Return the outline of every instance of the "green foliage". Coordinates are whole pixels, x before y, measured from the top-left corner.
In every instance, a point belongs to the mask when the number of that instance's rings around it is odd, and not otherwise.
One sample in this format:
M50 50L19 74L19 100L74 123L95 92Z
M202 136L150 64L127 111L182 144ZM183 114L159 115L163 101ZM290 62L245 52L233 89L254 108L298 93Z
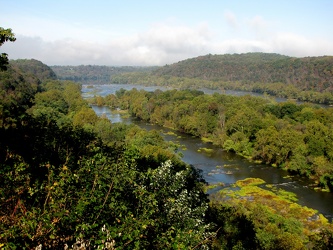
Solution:
M14 34L13 34L11 29L5 29L2 27L0 27L0 48L5 42L9 41L14 42L16 39ZM2 71L7 70L8 60L8 55L5 53L1 53L0 56L0 71Z
M314 210L295 204L295 194L273 188L261 188L256 185L261 185L265 182L259 179L248 178L242 181L238 181L236 185L239 189L224 188L220 194L215 194L211 200L209 216L212 216L211 220L215 221L218 234L212 245L214 249L233 249L239 247L242 249L317 249L318 245L322 244L321 240L325 238L325 242L322 247L328 247L331 243L330 235L333 229L331 224Z
M26 109L28 109L32 104L34 96L39 90L40 82L36 77L29 75L17 68L10 65L6 71L0 72L0 127L14 127L18 126L20 119L24 119Z
M76 126L80 126L93 129L98 119L97 115L96 114L91 108L85 107L83 108L74 114L73 119L73 125Z
M31 166L23 164L9 166L6 160L7 172L2 171L7 191L15 191L11 195L7 193L2 194L7 202L2 204L3 232L2 239L6 247L12 246L21 247L31 247L40 244L45 246L59 247L66 243L73 244L79 240L90 245L98 245L107 242L126 249L147 248L161 249L173 248L171 244L178 246L193 246L201 243L205 238L209 236L203 216L207 208L206 198L197 182L196 172L192 167L176 166L169 161L152 169L145 165L139 165L141 156L138 151L125 153L122 161L120 151L111 153L93 144L88 146L85 151L76 162L63 159L64 165L54 164L39 165L39 173L45 172L36 179L36 173L31 172ZM15 174L9 169L15 169ZM21 163L21 158L16 160Z
M40 61L33 59L19 59L17 60L12 60L11 59L10 64L18 68L27 74L32 75L36 77L41 81L43 82L47 80L53 79L53 80L57 79L55 74L51 68Z
M258 185L263 184L266 182L259 178L245 178L247 179L237 181L235 184L235 185L239 187L250 186L254 186Z
M111 83L156 85L184 89L189 88L196 89L206 88L220 90L234 90L249 91L263 94L267 97L274 96L317 103L333 104L332 85L332 56L299 58L288 57L276 54L260 53L247 53L243 54L207 55L185 60L173 64L158 68L152 72L134 72L118 74L111 79Z
M218 94L210 95L204 95L201 91L193 90L177 90L148 92L141 90L134 89L130 91L121 90L113 97L118 99L112 103L117 103L119 108L125 108L131 115L148 122L175 129L201 138L205 138L213 143L222 147L226 150L235 152L242 156L287 169L292 172L310 177L326 189L331 187L330 180L333 174L333 129L331 125L333 120L331 109L324 109L306 104L299 105L292 102L280 103L271 103L265 99L248 96L237 97Z
M122 124L114 125L102 118L98 118L82 99L79 85L69 82L60 82L48 80L38 88L42 91L38 93L21 77L27 91L31 88L28 100L22 99L21 86L9 74L16 73L9 70L6 74L6 81L1 82L2 94L11 93L1 100L2 111L1 116L2 122L0 129L0 209L0 246L5 249L30 249L40 246L46 249L62 249L66 243L69 248L84 247L82 248L97 247L112 249L187 249L197 247L207 247L214 234L210 230L210 224L205 219L208 206L207 196L203 191L204 182L200 172L193 167L183 163L175 152L175 145L165 142L157 131L146 132L135 126L129 126ZM20 113L11 113L11 123L9 123L7 110L14 111L15 104L19 105Z
M46 77L43 81L32 75L33 70L12 64L6 72L1 72L0 127L0 233L0 247L4 249L33 249L40 245L43 249L80 248L133 249L252 249L331 249L333 228L324 217L313 210L297 205L293 194L269 187L260 188L264 181L257 179L247 179L236 183L236 191L227 189L211 198L210 204L204 191L205 183L199 170L185 164L176 153L177 144L165 142L158 131L144 131L133 125L113 124L104 118L98 118L81 97L81 86L72 82L59 82ZM271 160L295 171L306 171L317 177L323 187L332 188L332 142L331 112L306 106L296 107L290 105L285 107L283 116L274 116L275 106L267 108L267 100L247 96L238 98L221 95L206 96L200 91L186 90L148 93L144 91L121 91L108 99L113 106L126 107L132 115L145 120L167 126L208 139L219 145L230 144L235 152ZM313 146L314 140L325 137L318 148ZM305 160L297 165L298 159ZM267 128L272 133L264 133Z
M85 84L103 84L108 83L112 79L118 74L128 72L150 72L157 67L144 67L122 66L117 67L115 66L109 66L87 65L80 65L78 66L51 66L51 68L55 73L60 80L66 80L84 83Z
M315 90L319 92L326 90L331 91L332 83L331 79L332 75L331 68L333 58L328 56L326 57L318 57L296 58L284 56L276 54L260 53L248 53L242 54L208 55L190 59L156 69L153 74L159 76L199 78L202 79L217 80L223 82L244 82L253 84L260 82L262 87L261 92L265 92L263 88L271 86L268 83L278 83L289 84L299 90ZM294 91L292 88L288 91ZM275 94L271 93L265 91L270 94ZM251 85L254 87L257 85ZM286 87L284 90L288 90Z

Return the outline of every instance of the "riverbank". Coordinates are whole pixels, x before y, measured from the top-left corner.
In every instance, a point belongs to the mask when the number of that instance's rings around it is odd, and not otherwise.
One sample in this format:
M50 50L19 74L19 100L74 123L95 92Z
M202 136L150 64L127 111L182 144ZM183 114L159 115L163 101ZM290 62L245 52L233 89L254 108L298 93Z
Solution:
M244 158L233 153L225 151L215 145L203 141L199 138L187 135L168 128L150 124L127 116L123 117L119 112L111 112L110 108L104 107L92 106L97 115L102 116L106 116L113 123L117 123L134 124L147 130L155 130L160 131L165 140L174 142L181 146L177 151L183 155L182 160L188 164L190 164L201 170L204 178L210 185L218 185L222 183L226 186L232 185L238 181L249 177L260 178L270 185L286 191L295 193L298 199L298 204L317 210L330 220L332 220L333 210L332 203L333 197L333 193L321 192L317 191L310 187L311 184L308 179L289 175L287 171L256 162L251 162ZM199 148L206 148L212 150L209 155L203 151L199 152Z
M197 168L202 169L206 180L210 183L216 183L223 182L227 184L233 183L238 180L238 177L242 177L241 171L244 173L243 178L252 177L254 172L256 177L264 179L267 183L271 183L283 187L287 191L297 191L301 204L311 207L314 205L317 210L321 211L325 214L333 214L333 209L330 202L333 198L331 193L321 192L313 189L314 182L305 177L293 176L286 171L279 168L275 168L265 164L259 164L259 159L254 159L251 162L244 158L236 155L231 152L224 151L218 146L208 143L208 144L197 138L195 143L201 146L195 147L186 145L187 151L180 151L184 156L183 158L185 162L195 165ZM146 99L144 90L149 90L149 97L154 93L164 95L165 92L157 91L158 87L146 89L146 86L126 85L105 85L101 86L95 86L100 94L105 97L110 94L114 94L123 88L130 90L133 87L137 89L136 94L136 100L142 107L148 104ZM148 125L148 123L155 123L151 121L145 122L141 122L135 119L131 118L122 119L119 114L113 114L105 108L101 108L100 112L106 112L108 117L114 122L134 123L147 129L154 129L161 130L162 127L154 125ZM222 162L231 159L236 158L240 166L246 162L247 168L243 169L233 163L225 162L226 165L234 165L233 174L229 175L224 174L231 169L224 170L220 172L214 172L218 165L224 166L218 158L212 162L210 157L218 156L223 158ZM268 136L277 135L276 139L273 137L271 142L267 140L267 143L275 143L285 135L286 138L291 138L290 143L299 138L289 133L292 129L288 128L277 133L271 130L262 130L267 132ZM201 95L198 96L198 102L191 107L195 108L199 107L207 100L211 100L220 96L215 94L205 96L203 100ZM276 104L267 107L283 107L284 110L294 110L296 104L282 103ZM249 119L240 119L244 125L248 124L247 120L251 120L255 116L246 108L242 109L239 103L234 112L245 109L250 116ZM177 141L182 140L177 137L189 138L188 135L171 130L178 135L176 138L169 138L171 135L164 135L165 138ZM240 98L247 103L250 101L261 102L257 97L244 96ZM201 148L209 148L214 147L214 151L211 155L207 155L204 151L196 152ZM311 106L306 105L303 111L299 113L304 117L311 111ZM177 126L171 126L173 121L168 121L167 123L159 122L158 125L175 128ZM88 97L91 90L83 89L83 96ZM233 100L232 96L221 95L225 98L219 101L228 100ZM169 108L172 110L172 105L177 104L177 107L183 107L174 101L169 104ZM240 150L243 145L243 151L247 149L245 144L239 141ZM325 109L317 108L315 112L329 112ZM278 121L276 126L280 128L286 125ZM237 120L242 116L231 115ZM234 140L238 140L242 137L233 137L230 138ZM167 93L179 93L175 90L166 92ZM201 159L197 154L199 154L207 158ZM255 119L253 124L260 124ZM189 118L188 122L193 121L193 118ZM296 143L293 149L300 145ZM192 93L200 94L200 92L195 91ZM208 109L214 110L213 105ZM138 98L140 95L144 98L142 99ZM155 110L161 110L162 106ZM228 108L229 112L234 109ZM191 108L187 108L184 110L191 110ZM235 144L228 144L234 147ZM219 139L216 135L214 139ZM184 143L179 142L179 144L184 145ZM260 107L259 103L255 106ZM191 93L191 90L185 93ZM207 136L198 136L207 138ZM212 118L207 120L213 121ZM169 128L165 130L171 131ZM232 179L225 178L226 176Z

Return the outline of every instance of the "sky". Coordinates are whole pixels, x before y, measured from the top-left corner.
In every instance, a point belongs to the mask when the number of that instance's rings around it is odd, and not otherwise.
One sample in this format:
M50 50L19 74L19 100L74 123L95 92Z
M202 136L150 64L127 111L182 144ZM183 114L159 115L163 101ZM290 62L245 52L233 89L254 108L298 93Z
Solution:
M333 55L333 0L169 0L165 1L152 0L12 0L0 0L0 27L11 28L17 39L14 43L8 42L0 47L0 53L7 53L10 59L37 59L48 65L97 65L120 66L160 66L207 54L227 54L257 52L277 53L290 56L299 57Z

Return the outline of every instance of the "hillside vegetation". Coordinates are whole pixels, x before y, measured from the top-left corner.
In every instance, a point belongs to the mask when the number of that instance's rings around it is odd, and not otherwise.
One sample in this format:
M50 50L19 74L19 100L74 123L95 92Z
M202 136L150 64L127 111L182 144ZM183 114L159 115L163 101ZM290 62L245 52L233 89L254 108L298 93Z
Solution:
M152 70L157 67L144 67L122 66L117 67L115 66L109 66L87 65L81 65L79 66L51 66L51 68L55 73L60 80L69 80L86 84L105 84L110 82L112 76L118 74L129 72L147 72Z
M287 84L292 84L300 90L329 91L333 91L333 56L297 58L285 56L277 54L259 53L248 53L245 54L207 55L185 60L171 65L167 65L154 71L153 74L159 76L166 75L179 77L198 78L206 80L216 80L230 82L239 82L237 81L252 83L260 82L263 83L275 83L279 82Z
M13 68L17 68L19 69L26 74L29 74L30 76L38 78L41 81L53 79L54 81L57 77L53 70L51 68L40 61L33 59L19 59L17 60L12 60L11 59L10 64Z
M150 73L137 72L125 73L113 76L110 83L157 85L160 86L166 86L184 89L191 88L199 89L204 88L219 90L237 90L254 92L291 99L297 99L301 101L328 104L333 104L333 56L298 58L285 56L276 54L258 53L248 53L246 54L207 55L185 60L159 68Z

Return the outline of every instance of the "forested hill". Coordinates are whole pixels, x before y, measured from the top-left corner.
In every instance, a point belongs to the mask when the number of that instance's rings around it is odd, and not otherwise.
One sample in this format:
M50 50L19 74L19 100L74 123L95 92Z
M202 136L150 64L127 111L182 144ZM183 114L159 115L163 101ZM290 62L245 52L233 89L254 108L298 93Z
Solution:
M20 59L16 60L12 60L11 59L10 64L13 68L17 68L19 69L26 74L33 76L37 78L42 81L49 79L53 79L54 80L56 79L56 75L52 69L48 66L40 61L33 59Z
M279 82L293 85L301 90L326 91L333 91L333 56L313 57L298 58L269 53L247 53L241 54L207 55L185 60L156 69L153 74L157 76L163 76L167 75L176 77L199 78L207 80L214 80L236 82L236 81L252 83L275 83Z
M102 84L109 83L112 75L131 72L150 72L157 67L145 67L123 66L118 66L120 67L112 66L85 65L81 65L79 66L51 66L51 68L55 73L60 80L69 80L83 83L87 83Z
M26 110L33 104L34 96L41 88L41 84L47 80L51 81L56 77L54 72L46 65L39 61L33 59L31 60L21 59L19 60L14 60L10 61L8 69L5 71L0 71L0 126L9 127L13 126L16 127L18 121L26 116ZM0 142L0 148L3 146Z

